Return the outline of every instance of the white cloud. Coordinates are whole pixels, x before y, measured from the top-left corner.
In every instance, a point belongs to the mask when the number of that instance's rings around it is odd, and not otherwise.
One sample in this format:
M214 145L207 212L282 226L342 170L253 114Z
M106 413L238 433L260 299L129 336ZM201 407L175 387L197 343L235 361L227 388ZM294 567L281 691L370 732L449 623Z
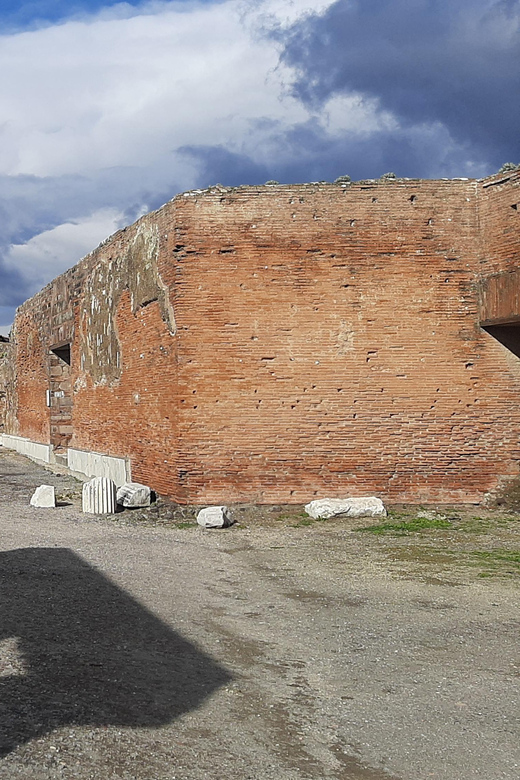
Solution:
M122 4L99 13L34 30L0 35L0 175L12 181L21 176L38 176L49 203L57 203L54 214L25 219L25 225L37 225L38 233L22 243L14 244L0 224L0 245L10 245L0 271L19 270L31 293L78 260L124 221L123 208L135 209L135 201L160 193L166 198L197 183L198 161L176 151L186 145L221 146L266 166L275 147L279 156L296 154L291 147L276 146L276 138L309 120L311 112L286 91L291 76L280 64L276 38L261 34L265 26L285 25L302 15L328 7L332 0L227 0L214 4L155 2L135 8ZM367 134L381 123L376 103L362 102L356 96L332 100L325 115L317 117L325 132ZM27 187L26 208L42 215L34 179ZM93 183L91 188L77 184L77 210L69 208L74 196L74 176ZM68 198L59 197L60 177L67 177ZM17 208L24 208L23 195L18 194Z
M62 224L51 230L42 232L23 244L12 244L4 257L4 265L7 270L16 270L28 284L33 294L50 280L77 262L107 237L124 225L123 214L111 209L103 209L82 219Z
M96 17L0 38L0 70L10 78L3 78L0 87L1 144L0 149L0 172L11 174L57 175L117 165L151 165L157 157L187 143L239 143L250 120L266 116L286 122L303 121L307 113L294 99L279 100L280 73L276 71L278 56L274 43L266 38L253 37L242 20L243 6L235 0L215 5L201 5L188 12L185 5L167 4L150 7L149 11L123 19Z

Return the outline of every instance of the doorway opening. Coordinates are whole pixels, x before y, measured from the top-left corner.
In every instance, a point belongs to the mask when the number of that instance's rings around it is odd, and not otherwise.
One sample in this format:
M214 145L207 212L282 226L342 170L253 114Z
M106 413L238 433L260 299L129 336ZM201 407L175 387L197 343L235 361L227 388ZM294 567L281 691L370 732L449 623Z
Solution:
M48 402L50 409L50 442L53 447L56 461L66 466L67 460L67 449L73 433L72 422L72 409L71 364L71 343L62 343L50 347L49 385Z

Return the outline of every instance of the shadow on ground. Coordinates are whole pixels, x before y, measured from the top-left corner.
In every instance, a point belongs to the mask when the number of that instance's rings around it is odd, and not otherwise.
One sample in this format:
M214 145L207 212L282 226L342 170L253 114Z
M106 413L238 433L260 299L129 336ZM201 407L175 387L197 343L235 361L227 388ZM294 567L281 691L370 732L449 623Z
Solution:
M151 727L169 723L182 714L197 707L212 693L231 679L227 671L160 620L69 549L30 548L0 553L0 755L5 755L21 744L65 725Z

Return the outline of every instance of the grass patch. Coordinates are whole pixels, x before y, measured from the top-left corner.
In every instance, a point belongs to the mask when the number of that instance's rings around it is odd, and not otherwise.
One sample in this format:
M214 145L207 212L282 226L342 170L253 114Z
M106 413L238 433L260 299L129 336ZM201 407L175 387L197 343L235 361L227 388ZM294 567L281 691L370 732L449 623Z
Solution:
M468 554L468 564L473 567L478 567L482 570L476 575L480 578L489 578L495 576L518 576L520 573L520 551L516 550L496 549L488 551L473 551Z
M498 548L487 550L445 549L428 545L411 543L400 547L386 547L386 554L396 562L400 561L409 566L417 566L416 572L426 572L434 567L436 572L446 573L460 570L466 567L476 570L475 574L479 578L495 578L499 577L516 578L520 573L520 551Z
M376 535L391 535L404 536L432 529L451 529L453 526L449 520L441 518L423 518L421 517L408 520L404 520L399 522L387 522L376 525L368 526L357 529L359 532L370 533Z
M300 518L306 519L310 518L309 517L306 512L302 511L300 512L288 513L284 513L274 518L278 521L285 521L296 520Z
M518 517L506 517L490 518L474 517L467 520L461 521L461 522L457 529L464 533L473 534L486 534L495 529L502 529L511 527L511 525L519 522Z
M297 523L292 524L291 527L295 528L311 526L315 521L315 520L309 517L305 517L297 522Z
M175 528L182 529L187 529L196 527L199 524L192 522L181 522L175 524Z
M483 562L488 562L493 564L505 562L520 567L520 551L512 550L493 550L489 551L474 551L469 554Z

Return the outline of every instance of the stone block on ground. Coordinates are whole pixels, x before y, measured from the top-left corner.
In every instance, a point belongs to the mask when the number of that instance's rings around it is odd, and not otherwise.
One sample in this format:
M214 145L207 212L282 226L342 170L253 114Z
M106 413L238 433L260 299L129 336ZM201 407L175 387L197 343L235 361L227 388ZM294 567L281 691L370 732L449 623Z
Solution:
M363 498L333 499L329 498L314 500L305 506L306 513L311 517L315 519L328 519L335 516L343 515L355 518L358 517L373 517L386 516L387 514L385 507L381 499L374 497L365 497Z
M126 508L140 508L149 507L151 503L151 489L147 486L139 483L129 482L121 486L117 491L117 504L118 504Z
M40 485L35 491L30 500L30 505L39 508L48 508L56 506L55 489L53 486L45 485Z
M111 514L116 512L117 501L116 496L116 485L111 479L104 477L97 477L83 484L82 501L83 512L93 514Z
M205 528L223 528L231 525L234 523L230 509L226 506L212 506L200 510L197 516L197 523Z

